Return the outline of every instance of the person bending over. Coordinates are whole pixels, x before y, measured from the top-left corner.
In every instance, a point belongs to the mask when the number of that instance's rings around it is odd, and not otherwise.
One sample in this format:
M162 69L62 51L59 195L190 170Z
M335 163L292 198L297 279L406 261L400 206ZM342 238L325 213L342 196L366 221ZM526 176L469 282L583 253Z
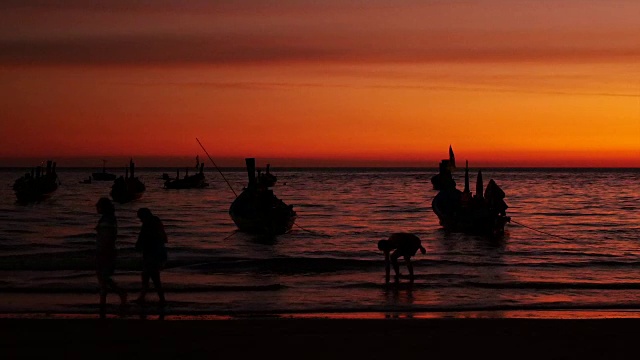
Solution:
M390 279L390 267L392 264L395 274L395 280L398 281L400 274L398 260L399 257L404 257L405 262L409 272L410 281L413 282L414 278L413 266L411 262L411 257L415 255L419 249L423 255L426 253L426 249L421 245L421 241L416 235L409 233L395 233L390 236L388 240L380 240L378 243L378 249L384 252L385 258L385 264L386 282L388 283Z

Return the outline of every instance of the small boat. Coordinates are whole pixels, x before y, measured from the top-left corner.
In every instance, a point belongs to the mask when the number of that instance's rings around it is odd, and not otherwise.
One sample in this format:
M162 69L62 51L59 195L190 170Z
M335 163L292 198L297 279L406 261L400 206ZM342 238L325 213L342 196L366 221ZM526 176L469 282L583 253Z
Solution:
M44 200L48 198L57 190L60 183L56 171L56 163L49 160L44 171L41 166L36 167L35 169L16 180L13 185L13 189L19 202L31 202Z
M180 172L178 168L177 175L175 179L170 179L166 180L164 184L164 188L169 189L181 189L204 188L210 185L206 182L205 176L203 171L204 163L200 163L198 157L196 158L197 162L196 167L197 173L193 175L188 175L188 168L184 177L180 179Z
M87 177L89 178L79 181L79 183L84 184L91 184L92 182L92 177Z
M92 179L96 181L112 181L116 179L116 175L111 173L107 173L106 170L106 160L103 160L103 165L102 172L96 172L92 173Z
M125 177L121 176L114 180L110 194L114 201L120 203L126 203L141 198L146 189L145 184L140 181L138 177L135 177L135 166L131 158L129 167L125 172Z
M241 194L237 196L230 206L229 213L232 219L240 231L251 233L270 235L278 235L286 233L290 231L295 221L297 215L292 206L286 204L275 195L270 187L273 185L273 181L261 182L260 177L256 177L255 158L245 158L249 182L248 186L244 188Z
M463 192L456 188L453 179L446 179L452 175L445 171L439 175L445 180L441 182L443 186L432 200L432 210L437 215L440 224L445 230L465 233L498 237L503 235L506 223L510 222L510 217L506 215L507 205L504 200L505 194L492 178L483 192L482 171L478 172L476 184L476 195L472 194L469 187L468 161L465 168L465 186Z

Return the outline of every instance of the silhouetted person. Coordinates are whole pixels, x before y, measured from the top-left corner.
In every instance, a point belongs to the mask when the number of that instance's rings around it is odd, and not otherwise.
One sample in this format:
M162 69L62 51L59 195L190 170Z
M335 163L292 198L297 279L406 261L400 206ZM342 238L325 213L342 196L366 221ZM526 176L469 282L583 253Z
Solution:
M143 304L149 287L149 279L153 281L156 290L158 294L161 306L165 304L165 297L160 278L160 272L163 268L167 260L167 253L165 245L167 238L162 222L158 217L152 214L148 208L140 208L137 213L138 218L141 220L142 224L138 239L135 246L136 250L141 251L143 256L142 277L142 289L140 295L136 301Z
M106 299L108 291L112 290L120 296L121 301L121 305L125 305L127 300L127 294L125 290L119 287L111 277L114 273L117 253L116 247L117 229L117 223L114 206L108 198L103 197L99 199L95 206L98 214L102 215L95 229L97 234L96 243L96 273L100 288L100 317L104 318L106 314Z
M398 260L399 257L404 257L409 273L410 281L413 282L414 278L413 266L411 262L411 257L415 255L419 249L423 255L426 253L426 249L421 245L421 240L416 236L410 233L395 233L390 236L388 240L380 240L378 243L378 249L384 252L385 258L385 266L386 282L389 282L390 278L390 265L393 265L396 281L398 281L400 274Z

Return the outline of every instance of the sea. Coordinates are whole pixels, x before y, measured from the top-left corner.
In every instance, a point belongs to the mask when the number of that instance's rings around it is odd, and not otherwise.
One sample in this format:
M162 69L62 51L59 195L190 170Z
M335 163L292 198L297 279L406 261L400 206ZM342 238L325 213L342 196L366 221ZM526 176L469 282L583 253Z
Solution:
M431 317L528 317L539 318L608 317L640 317L640 169L470 168L471 192L475 192L476 174L481 170L485 186L491 178L506 192L507 214L511 219L503 238L497 239L443 231L430 205L436 193L429 179L438 171L434 168L270 168L277 177L274 194L297 211L296 223L288 234L271 237L239 233L228 212L230 204L247 183L246 169L217 169L210 167L204 171L210 186L202 189L164 189L161 174L176 175L176 168L138 168L135 173L147 186L141 199L125 204L115 204L118 223L118 260L114 279L134 299L140 291L141 256L134 248L141 225L135 214L140 207L147 207L163 221L168 235L169 262L161 275L168 303L160 308L153 290L147 296L149 304L120 307L117 294L108 295L109 317L211 318L268 317L426 318ZM49 199L37 203L19 204L10 186L28 169L3 168L0 174L0 317L97 317L98 287L94 269L95 227L99 218L94 205L100 197L108 197L112 181L81 183L99 168L58 168L60 187ZM384 256L377 248L377 242L396 232L412 232L420 238L427 251L424 255L419 252L412 258L416 276L413 284L404 276L397 282L384 283ZM459 189L464 185L464 171L453 172ZM106 169L121 176L122 169ZM401 260L401 273L408 274Z

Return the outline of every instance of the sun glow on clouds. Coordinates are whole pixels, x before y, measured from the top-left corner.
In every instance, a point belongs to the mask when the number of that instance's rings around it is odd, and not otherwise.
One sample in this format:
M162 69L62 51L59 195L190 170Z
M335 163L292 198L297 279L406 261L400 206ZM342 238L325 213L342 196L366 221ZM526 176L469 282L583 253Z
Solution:
M361 164L435 166L450 146L478 164L514 166L640 166L640 24L634 15L640 13L640 2L573 1L493 1L369 2L329 2L285 1L275 5L252 1L228 2L110 2L108 6L69 1L57 6L8 1L0 18L0 105L4 112L0 130L0 158L66 156L190 156L200 150L194 138L205 140L210 153L229 158L251 157L310 160L309 164Z

